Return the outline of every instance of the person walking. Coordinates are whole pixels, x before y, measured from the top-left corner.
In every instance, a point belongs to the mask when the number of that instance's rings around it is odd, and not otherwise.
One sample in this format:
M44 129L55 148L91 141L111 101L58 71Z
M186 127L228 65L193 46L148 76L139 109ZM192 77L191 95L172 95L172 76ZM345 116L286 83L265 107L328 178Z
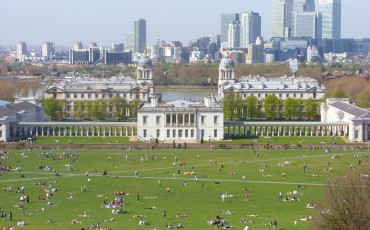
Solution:
M164 209L162 212L162 218L165 218L166 216L166 211Z
M137 195L137 202L141 201L140 200L140 197L138 193Z
M9 214L9 220L12 221L12 220L13 215L11 211Z

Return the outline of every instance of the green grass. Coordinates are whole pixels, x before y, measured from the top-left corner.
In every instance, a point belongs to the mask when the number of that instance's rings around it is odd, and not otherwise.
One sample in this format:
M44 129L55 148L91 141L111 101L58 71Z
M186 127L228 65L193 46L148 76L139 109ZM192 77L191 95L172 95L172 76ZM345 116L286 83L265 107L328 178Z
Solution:
M291 137L285 136L278 136L266 138L267 137L240 137L236 136L231 139L233 140L219 141L218 141L214 143L233 144L249 144L253 143L258 144L293 144L311 145L325 143L329 145L332 144L347 144L342 137L336 137L333 141L332 137L322 136L304 137L306 136L299 137L295 136Z
M176 225L181 222L186 229L212 229L216 227L206 224L206 219L213 219L218 215L225 217L227 223L237 229L243 229L246 224L238 222L242 217L255 222L248 225L257 229L272 229L271 225L266 227L264 222L277 220L278 229L308 229L308 222L298 222L298 226L294 226L294 221L315 213L314 209L305 209L307 203L316 201L322 197L323 182L325 178L338 174L342 175L348 170L350 164L358 164L358 160L352 156L358 151L349 151L337 150L327 153L322 150L309 151L305 150L259 150L260 156L256 157L250 150L138 150L134 151L122 150L77 150L78 161L71 161L77 157L64 157L59 160L48 158L41 159L41 150L23 151L12 149L8 159L4 160L3 165L21 168L25 177L20 177L20 172L12 171L4 173L0 179L0 186L25 187L25 194L0 191L0 205L2 210L13 211L13 222L0 220L0 227L15 226L18 221L25 220L27 224L22 229L85 229L92 224L100 222L102 228L123 229L164 229L167 222ZM116 196L115 191L126 191L123 209L129 213L115 215L111 213L111 209L101 208L105 195L111 202ZM38 199L39 196L46 195L44 189L50 189L49 186L33 185L38 181L51 183L51 187L59 187L50 200L58 206L46 206L47 201ZM286 197L287 191L296 190L304 194L296 196L301 200L297 202L283 202L277 197L281 190ZM24 210L17 209L14 205L19 202L20 195L29 195L30 203L24 204ZM59 172L61 176L57 177L55 173L37 169L39 165L48 166ZM133 218L133 215L145 215L143 219L149 222L149 226L138 226L139 218ZM194 183L194 176L183 175L184 171L194 171L199 179L198 183ZM185 167L173 166L175 158L187 162ZM244 201L244 187L253 189L249 193L249 201ZM234 195L223 202L219 194L226 193ZM324 173L323 169L328 167L328 161L333 169L332 173ZM305 184L307 188L303 190L297 190L297 184ZM77 216L84 211L91 215L87 218ZM340 160L330 159L333 153L341 156ZM176 218L175 214L186 214L189 218ZM303 173L305 163L310 167L309 173ZM87 183L86 171L90 173L91 185ZM114 217L115 221L106 223L101 220ZM71 225L71 219L77 219L81 224ZM226 210L234 211L233 215L221 214ZM278 165L288 160L290 165L283 167ZM167 216L164 220L161 216L162 210L166 210ZM62 154L63 150L51 152L56 156ZM86 193L80 190L81 185L87 186ZM267 165L263 175L258 170ZM68 171L68 163L76 171ZM47 219L54 219L56 223L47 223ZM109 171L107 176L101 175L104 170ZM312 177L313 172L319 173L319 177ZM158 210L145 210L150 207L156 207ZM139 173L138 178L133 174L136 169ZM67 199L70 193L76 199ZM260 217L247 217L254 213ZM364 150L363 154L362 163L366 160ZM166 188L170 188L171 193L166 193ZM41 208L45 208L45 212L37 211ZM137 193L140 197L140 202L137 202ZM189 186L182 185L185 180ZM224 165L220 173L220 164ZM243 176L247 177L245 181L241 180ZM179 169L181 174L175 176ZM286 178L281 177L284 171ZM216 185L215 180L222 183ZM99 173L92 173L95 169ZM162 181L159 187L158 180ZM71 149L64 152L70 153ZM149 197L154 199L144 199Z

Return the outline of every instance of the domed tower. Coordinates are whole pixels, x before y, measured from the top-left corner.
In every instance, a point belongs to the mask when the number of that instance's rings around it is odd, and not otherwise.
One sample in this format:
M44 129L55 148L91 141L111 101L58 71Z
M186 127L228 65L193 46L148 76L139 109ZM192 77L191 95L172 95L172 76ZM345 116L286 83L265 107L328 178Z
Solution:
M226 57L222 59L219 66L219 71L218 90L218 94L221 95L222 95L223 87L224 85L229 84L234 84L235 82L235 76L234 67L235 67L233 59L230 58L230 57Z
M137 70L137 83L141 86L145 88L149 88L149 90L150 94L154 94L154 81L152 73L152 63L149 57L145 57L140 60L139 59Z

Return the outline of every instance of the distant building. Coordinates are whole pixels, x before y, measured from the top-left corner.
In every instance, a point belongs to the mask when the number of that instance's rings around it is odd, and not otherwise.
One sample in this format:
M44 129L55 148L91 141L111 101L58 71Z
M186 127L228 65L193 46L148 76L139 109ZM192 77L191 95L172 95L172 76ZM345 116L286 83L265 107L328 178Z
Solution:
M42 49L41 56L45 58L45 59L50 61L51 59L52 61L53 56L55 53L55 44L50 42L45 41L42 45Z
M221 34L220 38L221 42L221 47L228 47L229 29L229 25L233 23L235 21L239 21L239 14L235 13L223 13L225 14L221 14Z
M248 11L250 12L245 12L240 14L240 24L241 30L240 28L241 40L241 47L246 48L247 48L249 44L253 44L256 41L257 37L261 37L261 17L258 12Z
M240 23L239 21L235 21L230 24L229 23L228 38L228 48L239 48L240 46L240 41L241 35L240 37L240 32L241 26L240 28Z
M160 104L155 96L151 97L151 102L145 104L138 110L138 139L146 141L157 139L161 141L198 141L202 139L207 140L223 140L224 136L224 126L223 107L213 95L205 97L204 102L198 102L183 100L174 101Z
M62 80L53 82L52 84L47 86L44 92L44 98L54 98L60 100L65 100L66 104L66 111L70 116L74 116L73 111L74 103L79 100L86 101L93 101L102 99L107 101L116 96L118 96L124 99L128 102L138 99L144 102L149 101L149 95L154 92L154 82L152 72L152 65L150 59L144 58L139 61L136 80L129 77L121 76L101 79L101 78L82 77L78 76L67 77Z
M76 43L75 41L72 47L72 49L76 50L79 49L83 49L83 45L82 42L80 42L76 41Z
M112 49L110 49L114 52L123 52L125 50L124 47L124 43L118 43L120 44L113 43L112 45Z
M253 95L260 101L272 94L277 96L280 99L285 100L288 98L304 99L302 100L310 99L319 100L325 97L325 88L320 86L316 80L310 78L296 77L289 77L271 78L256 76L241 77L238 81L235 77L235 66L233 60L230 58L222 58L219 68L218 95L222 97L228 93L237 93L243 98Z
M293 4L293 0L273 0L272 3L272 26L273 30L272 35L274 37L290 37L286 35L288 34L292 27Z
M16 46L16 56L18 60L18 61L22 62L24 61L27 54L27 44L24 42L20 41Z
M144 19L136 19L134 22L134 52L143 53L146 46L146 20Z
M294 17L294 22L293 35L296 37L303 37L315 39L320 39L322 34L322 18L321 13L317 12L295 12Z
M132 32L127 32L126 35L126 50L128 50L132 52L135 52L135 44L134 33Z
M70 49L69 52L69 63L72 65L83 65L96 64L99 60L100 62L100 49L97 47L92 47L94 48L82 49Z
M132 63L132 55L131 51L111 51L107 49L104 49L102 52L102 57L103 61L102 62L106 65L110 65L123 64L127 65Z
M341 37L341 0L319 0L319 11L321 12L322 16L322 38L327 38L340 39Z

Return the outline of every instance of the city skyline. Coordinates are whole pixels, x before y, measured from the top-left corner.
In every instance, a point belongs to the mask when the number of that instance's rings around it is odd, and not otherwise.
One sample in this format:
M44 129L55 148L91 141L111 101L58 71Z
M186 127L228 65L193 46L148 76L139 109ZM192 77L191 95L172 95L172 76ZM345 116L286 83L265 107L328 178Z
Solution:
M134 32L133 21L139 18L145 19L147 23L147 44L151 45L161 38L168 42L178 40L187 45L189 41L210 34L221 34L221 13L241 13L247 11L253 11L259 13L262 19L262 36L268 40L272 34L272 0L252 0L248 1L238 0L233 0L226 2L217 2L217 4L210 0L198 1L190 0L182 5L170 0L162 0L154 4L148 0L143 0L139 2L113 0L108 3L96 0L84 1L74 1L70 0L45 2L41 0L24 1L18 0L0 0L0 8L4 11L0 16L0 45L15 45L20 41L24 41L29 45L40 45L45 41L50 41L57 45L72 46L75 41L80 41L85 45L94 40L98 45L109 46L113 43L126 43L126 32ZM354 25L370 20L370 16L366 11L370 6L370 1L354 0L350 1L342 1L342 38L363 38L370 37L370 31ZM142 7L149 4L151 7Z

